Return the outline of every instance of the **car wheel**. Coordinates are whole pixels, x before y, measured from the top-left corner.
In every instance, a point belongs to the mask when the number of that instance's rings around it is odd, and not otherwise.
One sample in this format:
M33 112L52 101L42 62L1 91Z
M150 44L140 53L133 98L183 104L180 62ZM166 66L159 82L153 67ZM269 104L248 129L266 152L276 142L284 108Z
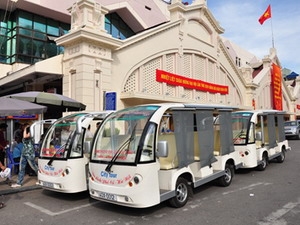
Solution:
M191 188L188 184L187 180L181 177L179 177L176 183L176 185L175 192L176 192L174 197L169 200L169 202L172 207L179 208L184 206L187 202L189 197L190 189Z
M276 159L278 163L283 163L285 159L285 151L287 150L283 149L282 150L280 154Z
M261 171L265 170L267 166L268 162L268 159L266 154L263 154L262 161L261 162L257 167L258 170Z
M231 184L233 176L234 176L234 170L233 165L230 164L226 164L225 167L225 175L219 178L219 185L225 187L229 186Z

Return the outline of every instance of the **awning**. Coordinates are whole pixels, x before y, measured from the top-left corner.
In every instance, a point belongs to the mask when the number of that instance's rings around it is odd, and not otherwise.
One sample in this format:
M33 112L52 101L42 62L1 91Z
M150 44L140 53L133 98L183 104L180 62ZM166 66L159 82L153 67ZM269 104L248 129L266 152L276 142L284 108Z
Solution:
M38 62L33 65L30 65L24 68L17 71L8 73L4 76L0 78L0 96L6 95L10 92L17 89L22 87L27 84L30 84L34 82L39 84L48 83L55 80L63 78L62 60L63 56L62 54L57 56L49 58L49 59Z
M293 72L291 73L285 77L286 80L290 80L294 79L298 76L300 75L294 72Z

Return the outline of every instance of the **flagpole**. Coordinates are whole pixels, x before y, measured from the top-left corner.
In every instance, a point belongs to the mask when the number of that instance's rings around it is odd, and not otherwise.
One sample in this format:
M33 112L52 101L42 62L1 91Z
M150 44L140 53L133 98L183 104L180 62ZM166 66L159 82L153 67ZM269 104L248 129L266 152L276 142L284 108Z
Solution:
M271 27L272 43L272 48L275 48L274 37L273 31L273 27L272 16L271 6L270 3L267 9L259 19L260 20L258 20L261 25L268 19L271 19Z
M273 29L273 22L272 21L273 21L272 17L274 16L271 16L271 27L272 39L272 47L275 48L274 38Z

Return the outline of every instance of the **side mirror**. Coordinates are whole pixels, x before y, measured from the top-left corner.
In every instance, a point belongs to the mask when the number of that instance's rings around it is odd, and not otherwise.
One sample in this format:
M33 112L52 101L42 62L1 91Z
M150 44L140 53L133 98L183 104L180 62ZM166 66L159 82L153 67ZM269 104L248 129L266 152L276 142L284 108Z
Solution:
M262 141L262 132L260 131L258 132L256 132L255 136L256 140L261 141Z
M158 144L156 154L157 157L167 157L168 155L168 142L166 141L159 141Z

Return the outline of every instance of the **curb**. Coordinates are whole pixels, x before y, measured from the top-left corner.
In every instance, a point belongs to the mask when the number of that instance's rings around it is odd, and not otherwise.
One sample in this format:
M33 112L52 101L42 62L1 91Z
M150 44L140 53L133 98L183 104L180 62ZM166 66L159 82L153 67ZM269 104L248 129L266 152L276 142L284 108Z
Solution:
M42 189L42 187L38 185L32 185L34 186L21 187L13 188L9 186L9 189L3 190L0 191L0 196L3 195L12 194L22 192L34 190L38 189Z

